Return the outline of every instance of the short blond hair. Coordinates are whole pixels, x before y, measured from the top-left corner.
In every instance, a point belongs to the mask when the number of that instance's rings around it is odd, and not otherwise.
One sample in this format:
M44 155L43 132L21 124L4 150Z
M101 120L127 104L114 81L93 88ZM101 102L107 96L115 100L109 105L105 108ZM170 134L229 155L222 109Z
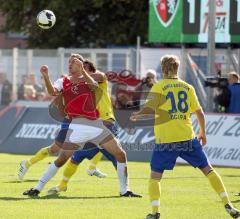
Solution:
M76 53L71 53L70 58L76 58L83 62L84 60L84 59L80 54Z
M178 57L174 55L166 55L161 58L161 65L162 71L164 78L176 78L178 75L178 71L180 63L180 61Z

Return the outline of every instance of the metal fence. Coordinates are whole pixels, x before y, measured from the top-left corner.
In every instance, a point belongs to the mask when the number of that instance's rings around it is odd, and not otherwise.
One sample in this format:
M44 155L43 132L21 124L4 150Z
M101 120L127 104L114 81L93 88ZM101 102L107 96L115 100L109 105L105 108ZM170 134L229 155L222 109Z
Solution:
M135 74L136 64L136 50L134 49L70 49L60 48L56 50L51 50L29 49L25 50L15 48L11 50L0 50L0 72L5 73L8 79L13 85L13 96L16 97L16 94L18 85L22 83L21 79L23 75L35 74L37 79L40 81L41 77L39 70L42 65L48 65L51 78L53 80L57 79L60 75L68 73L68 58L71 53L80 53L83 57L88 59L94 62L99 70L104 72L109 71L113 71L118 72L124 69L131 69Z
M11 79L11 75L15 68L17 72L15 73L18 75L34 73L37 74L39 73L39 67L44 64L48 64L54 78L63 73L67 73L67 67L69 55L72 53L80 53L85 58L89 59L95 63L100 70L105 71L119 71L123 69L131 69L135 71L135 64L134 59L136 51L133 49L68 49L60 48L57 50L42 50L34 49L24 50L16 48L12 50L0 50L0 72L6 72L10 80Z
M207 74L207 66L209 57L206 49L192 49L186 50L186 59L183 61L186 61L186 80L192 84L193 84L196 89L200 102L204 109L207 109L207 105L209 98L213 97L217 94L218 90L217 89L207 88L204 86L205 82L204 81L206 76L209 75L216 76L220 76L217 74L221 74L221 77L227 77L228 72L234 71L240 73L239 68L240 49L231 50L229 47L228 49L215 49L215 63L214 67L215 71L211 74Z
M180 56L181 63L180 72L181 77L194 85L200 97L201 102L204 104L207 98L206 91L203 85L203 76L207 75L207 63L208 59L207 54L207 49L187 49L183 48L179 49L156 49L146 48L136 49L132 48L128 49L71 49L61 48L54 50L26 49L26 50L15 48L11 50L0 50L0 72L6 73L8 79L13 85L13 100L16 99L17 88L21 82L22 75L35 74L38 80L40 81L41 77L39 70L41 65L45 64L49 66L50 75L52 80L57 79L60 75L68 72L68 58L71 53L80 53L85 58L87 58L94 62L99 70L106 72L107 71L112 71L119 72L124 69L130 70L139 77L143 77L145 69L150 68L155 69L158 73L159 76L161 72L160 61L161 56L168 54L174 54ZM215 67L216 71L221 70L222 74L225 74L231 71L240 72L240 64L239 66L240 53L239 49L232 50L230 48L226 49L216 49ZM198 66L198 69L192 67L195 65Z

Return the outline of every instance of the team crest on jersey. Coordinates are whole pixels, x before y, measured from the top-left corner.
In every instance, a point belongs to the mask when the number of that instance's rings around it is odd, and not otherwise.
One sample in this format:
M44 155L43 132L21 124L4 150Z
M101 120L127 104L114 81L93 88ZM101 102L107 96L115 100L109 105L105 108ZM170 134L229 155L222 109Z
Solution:
M77 96L80 92L80 90L78 85L76 85L72 87L71 88L72 93L76 94Z
M159 20L164 27L168 27L170 25L174 18L178 9L180 0L152 0L154 7L155 12Z

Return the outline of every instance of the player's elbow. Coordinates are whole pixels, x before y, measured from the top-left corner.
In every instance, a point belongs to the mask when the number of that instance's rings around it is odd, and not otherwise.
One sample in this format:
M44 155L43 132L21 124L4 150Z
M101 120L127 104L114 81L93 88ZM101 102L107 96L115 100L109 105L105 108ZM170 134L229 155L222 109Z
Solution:
M53 90L49 90L48 93L50 96L57 96L57 92Z
M94 83L88 84L88 88L89 87L91 91L94 91L99 87L97 82L92 82Z
M61 93L56 89L49 89L47 90L49 95L52 96L57 96Z
M199 118L204 118L205 117L204 113L202 109L199 109L195 111L196 116Z

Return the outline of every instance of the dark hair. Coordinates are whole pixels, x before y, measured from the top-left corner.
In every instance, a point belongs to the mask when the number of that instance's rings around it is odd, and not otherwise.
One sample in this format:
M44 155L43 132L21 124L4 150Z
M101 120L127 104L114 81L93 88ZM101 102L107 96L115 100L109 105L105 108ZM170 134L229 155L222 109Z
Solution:
M84 65L87 65L88 70L91 72L95 73L96 71L96 67L95 66L90 60L86 59L84 61Z

